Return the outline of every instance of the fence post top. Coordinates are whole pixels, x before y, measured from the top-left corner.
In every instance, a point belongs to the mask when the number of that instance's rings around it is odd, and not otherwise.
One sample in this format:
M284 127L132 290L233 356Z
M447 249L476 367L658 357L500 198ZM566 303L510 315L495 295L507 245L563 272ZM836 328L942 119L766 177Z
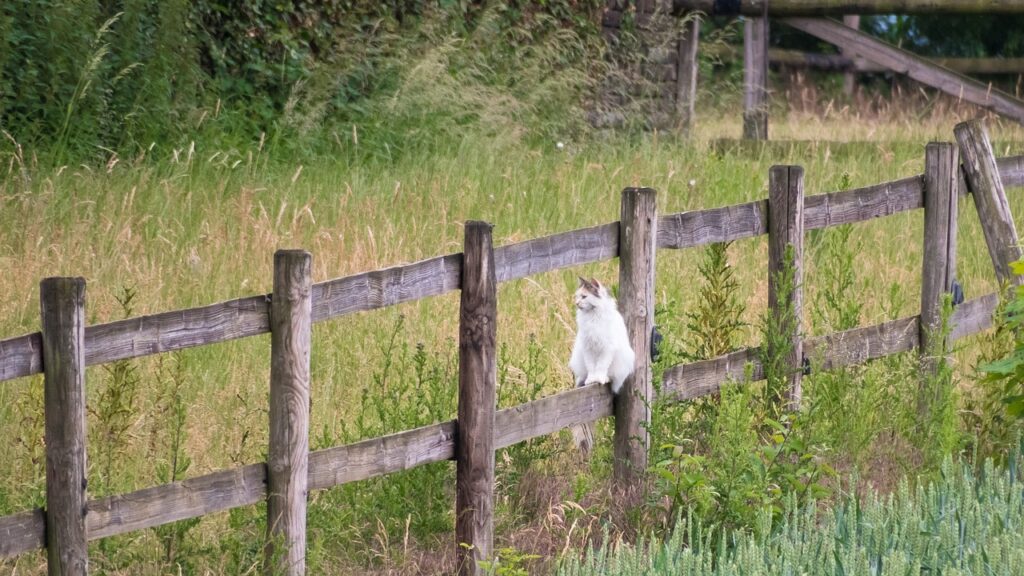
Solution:
M802 175L805 169L800 165L774 165L770 167L770 172L790 172Z
M86 281L84 277L78 276L73 277L69 276L55 276L51 277L47 277L40 281L41 286L46 285L63 285L67 284L74 285L85 285Z
M646 187L625 187L622 192L623 195L656 195L656 190L652 188Z
M486 221L476 220L466 220L463 226L467 229L472 228L485 228L491 231L495 226L491 223Z
M309 258L311 257L311 253L303 249L279 249L275 251L275 258L296 258L296 257L300 258L304 257Z

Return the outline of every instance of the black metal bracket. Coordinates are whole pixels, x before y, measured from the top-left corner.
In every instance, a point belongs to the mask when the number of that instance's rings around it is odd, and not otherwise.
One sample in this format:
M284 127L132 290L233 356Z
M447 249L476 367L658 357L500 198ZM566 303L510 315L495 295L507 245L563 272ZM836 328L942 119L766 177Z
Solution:
M954 307L961 304L965 301L965 297L963 289L959 282L955 278L952 283L951 289L952 299L952 304Z
M650 350L650 357L652 362L656 362L660 356L660 350L663 337L656 325L652 326Z

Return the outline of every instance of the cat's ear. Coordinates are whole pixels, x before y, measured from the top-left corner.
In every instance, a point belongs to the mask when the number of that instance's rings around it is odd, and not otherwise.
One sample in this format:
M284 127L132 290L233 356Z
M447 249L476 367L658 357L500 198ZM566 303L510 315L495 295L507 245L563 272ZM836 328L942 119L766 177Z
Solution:
M578 276L579 283L581 288L587 288L588 286L588 282L584 277L580 276Z
M591 281L593 287L594 293L599 292L604 288L600 282L595 278L592 278Z

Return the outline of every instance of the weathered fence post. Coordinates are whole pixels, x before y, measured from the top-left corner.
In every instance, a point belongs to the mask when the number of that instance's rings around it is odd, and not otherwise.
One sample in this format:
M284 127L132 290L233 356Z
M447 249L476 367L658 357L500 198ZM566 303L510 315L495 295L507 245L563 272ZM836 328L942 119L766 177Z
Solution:
M1017 234L990 140L984 123L980 119L957 124L954 131L959 145L966 180L975 204L988 248L998 280L1013 285L1020 284L1022 279L1011 272L1009 264L1020 259L1022 255Z
M855 92L857 77L856 66L844 72L844 79L843 90L846 95L852 96ZM847 26L855 30L859 30L861 17L858 15L843 15L843 23ZM840 54L854 60L855 62L859 60L857 54L847 49L840 48Z
M651 358L650 348L654 319L654 282L657 214L655 190L647 188L627 188L622 193L619 241L620 272L618 302L636 358L633 376L627 380L615 400L614 475L621 487L634 486L636 479L643 475L647 467L647 455L649 440L647 425L650 420L650 408L652 397Z
M804 208L803 168L799 166L773 166L770 170L769 195L769 225L768 254L769 258L768 303L780 330L780 334L788 340L789 349L784 361L788 375L788 390L787 395L790 409L796 411L800 408L803 364L802 342L800 334L800 322L802 307L802 286L804 222L803 214ZM786 250L792 250L792 261L787 263ZM770 349L768 354L773 358L777 351ZM768 342L770 348L780 344ZM786 279L791 271L791 282Z
M52 576L85 575L88 569L85 521L86 511L86 413L84 339L85 280L81 278L53 277L44 279L40 284L46 461L46 537L48 561L48 573Z
M496 400L496 327L497 314L496 277L492 239L492 224L470 220L465 226L461 287L459 341L459 392L456 449L456 541L459 574L464 576L483 574L483 568L478 563L491 557L493 536L494 442L494 427Z
M765 3L765 11L761 17L747 17L744 26L744 100L743 139L768 140L768 49L769 27L767 15L767 3Z
M682 133L687 136L691 135L694 122L694 118L698 67L698 51L700 27L700 17L695 14L690 14L687 21L683 25L683 33L678 43L676 108Z
M268 489L267 511L268 515L265 567L267 573L297 576L305 573L306 514L309 445L308 440L310 400L310 370L312 307L311 284L311 255L302 250L278 250L274 256L274 277L270 319L271 323L271 370L269 416Z
M927 145L926 150L924 186L924 232L920 329L920 352L923 375L934 374L937 364L936 354L946 354L947 342L935 342L931 339L938 336L941 325L942 302L943 294L952 293L956 270L956 255L959 171L959 159L956 147L950 143L933 143ZM918 412L923 418L930 409L924 377L918 399Z

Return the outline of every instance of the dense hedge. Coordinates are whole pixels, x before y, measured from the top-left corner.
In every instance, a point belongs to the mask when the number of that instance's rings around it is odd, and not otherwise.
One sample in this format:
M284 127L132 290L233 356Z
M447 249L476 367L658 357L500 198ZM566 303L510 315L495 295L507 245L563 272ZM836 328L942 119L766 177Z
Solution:
M338 72L326 90L330 106L349 106L387 85L387 73L416 41L425 42L422 22L429 20L432 39L463 36L470 32L485 9L497 7L508 31L540 15L565 28L592 20L600 0L512 1L485 3L462 0L248 0L242 3L223 0L87 0L71 2L56 0L22 0L0 4L0 124L16 141L40 147L54 147L72 157L101 148L124 150L145 148L151 142L181 136L185 126L194 131L204 113L227 114L225 130L253 134L271 129L299 87L326 66ZM497 44L515 43L515 35L495 39Z

